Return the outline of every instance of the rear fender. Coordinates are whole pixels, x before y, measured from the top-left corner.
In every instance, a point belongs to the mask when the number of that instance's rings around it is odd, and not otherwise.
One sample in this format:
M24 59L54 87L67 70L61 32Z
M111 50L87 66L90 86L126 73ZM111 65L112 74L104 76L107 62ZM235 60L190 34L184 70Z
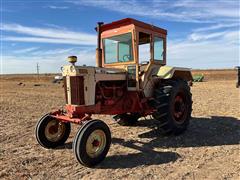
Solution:
M191 72L192 71L188 68L175 67L167 66L161 66L158 71L156 76L160 78L161 79L179 79L177 78L183 79L187 81L192 81L193 79Z
M152 97L156 82L158 82L159 79L182 79L188 81L192 81L193 79L191 72L189 68L185 68L166 66L155 66L153 65L149 67L148 70L144 76L143 82L143 88L142 88L146 97Z

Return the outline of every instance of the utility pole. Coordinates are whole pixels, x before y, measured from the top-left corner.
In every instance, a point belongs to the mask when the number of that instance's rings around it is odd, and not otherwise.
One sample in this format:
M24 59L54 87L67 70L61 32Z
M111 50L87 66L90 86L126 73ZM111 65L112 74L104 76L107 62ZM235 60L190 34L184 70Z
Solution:
M36 67L37 69L37 75L39 81L39 65L38 62Z

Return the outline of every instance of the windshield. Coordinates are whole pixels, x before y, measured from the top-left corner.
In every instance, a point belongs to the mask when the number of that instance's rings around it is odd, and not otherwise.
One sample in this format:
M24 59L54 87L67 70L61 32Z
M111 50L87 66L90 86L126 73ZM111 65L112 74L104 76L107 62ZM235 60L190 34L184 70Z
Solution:
M125 34L119 35L103 39L104 51L104 55L105 63L107 64L111 63L124 62L132 61L133 60L132 45L132 35L131 33L127 33Z

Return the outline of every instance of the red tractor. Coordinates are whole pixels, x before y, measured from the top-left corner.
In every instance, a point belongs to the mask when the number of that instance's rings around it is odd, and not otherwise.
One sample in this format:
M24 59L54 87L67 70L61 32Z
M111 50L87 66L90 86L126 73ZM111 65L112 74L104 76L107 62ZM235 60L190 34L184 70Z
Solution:
M68 59L71 64L63 67L62 70L66 100L66 104L63 110L48 113L39 120L36 127L36 137L40 145L46 148L54 148L58 146L63 145L68 138L71 130L70 123L80 124L81 126L76 135L73 144L73 149L77 160L82 164L89 167L93 166L101 162L106 156L109 150L111 142L111 134L108 126L103 121L96 119L92 121L91 114L101 114L114 115L113 119L121 125L131 125L136 124L139 118L149 115L160 122L159 128L162 133L167 134L179 134L185 131L189 123L191 117L192 105L192 98L188 82L193 80L190 69L184 68L166 66L166 41L167 31L161 28L132 19L128 18L107 24L99 23L96 29L98 33L98 46L96 50L96 61L97 67L87 66L76 66L77 56L70 56Z

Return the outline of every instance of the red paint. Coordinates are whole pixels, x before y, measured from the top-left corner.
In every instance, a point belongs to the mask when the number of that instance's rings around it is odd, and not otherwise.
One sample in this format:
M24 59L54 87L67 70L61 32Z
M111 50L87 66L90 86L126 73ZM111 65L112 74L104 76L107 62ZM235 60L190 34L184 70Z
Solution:
M122 20L115 21L111 23L105 24L101 26L101 31L112 30L110 29L118 28L129 25L133 24L137 26L141 27L145 29L153 30L153 31L161 33L167 35L167 30L157 27L153 25L142 22L131 18L126 18L124 19L120 19Z
M141 98L139 93L134 91L127 91L122 98L118 99L115 98L107 100L106 99L101 102L99 101L97 104L89 106L79 105L80 106L72 105L66 105L65 108L66 113L63 113L63 112L59 110L51 113L53 117L61 121L74 123L81 124L83 121L90 120L92 114L106 114L111 115L129 113L139 113L143 116L150 115L153 111L153 110L147 103L148 99L146 98Z

